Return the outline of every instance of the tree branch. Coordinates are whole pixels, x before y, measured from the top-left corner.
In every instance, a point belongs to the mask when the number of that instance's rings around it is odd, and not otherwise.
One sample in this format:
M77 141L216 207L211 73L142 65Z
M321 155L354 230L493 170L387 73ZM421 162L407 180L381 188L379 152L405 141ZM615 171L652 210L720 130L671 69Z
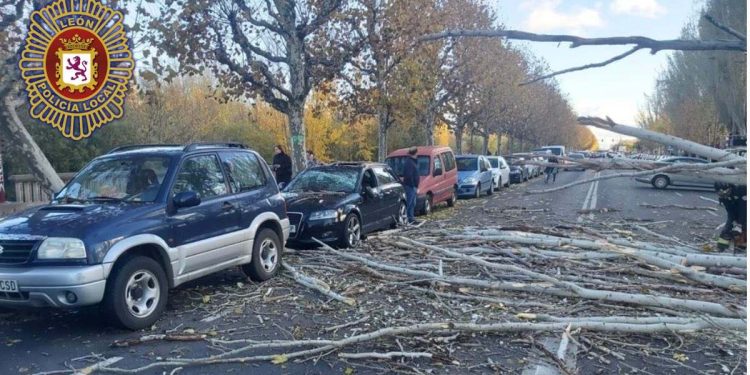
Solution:
M418 40L424 42L447 38L466 37L488 37L492 38L503 37L509 39L543 42L571 42L571 48L587 45L635 45L640 49L651 49L652 54L662 50L704 51L715 50L722 50L746 52L746 45L743 41L713 40L715 41L675 39L671 40L657 40L640 36L620 37L587 38L570 35L546 34L538 34L515 30L448 30L443 32L425 35Z
M330 19L331 15L341 6L342 0L325 0L321 6L321 9L317 15L313 20L306 24L298 27L298 32L305 36L310 34L316 30Z
M642 48L637 46L623 53L605 61L598 63L594 63L581 66L577 67L574 67L558 71L545 75L533 79L519 84L519 86L523 86L553 77L567 73L593 68L602 67L614 62L622 59L636 52Z
M251 60L254 53L272 62L279 63L288 63L288 58L284 56L276 56L267 51L265 51L249 42L241 27L237 21L237 17L236 13L230 13L228 16L230 27L234 35L234 39L240 46L247 57Z
M719 29L735 37L744 42L746 42L746 36L730 27L721 24L717 21L710 15L707 14L703 16L707 21Z

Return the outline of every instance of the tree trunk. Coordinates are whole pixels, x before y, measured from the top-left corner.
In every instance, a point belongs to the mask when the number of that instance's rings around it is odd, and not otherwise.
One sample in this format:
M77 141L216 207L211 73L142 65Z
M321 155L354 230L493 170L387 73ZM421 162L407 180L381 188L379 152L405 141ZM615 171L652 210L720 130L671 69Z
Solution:
M509 135L508 138L507 150L508 154L512 154L513 150L513 137Z
M482 153L483 155L487 155L489 151L489 134L490 133L486 132L485 133L483 136L483 146Z
M289 118L289 122L291 150L291 155L293 167L293 173L295 174L305 169L305 155L306 149L305 138L304 111L304 103L290 103L288 116Z
M379 108L378 113L378 152L377 159L379 162L383 162L387 155L387 141L388 121L388 117L386 113L384 113L383 108Z
M463 126L456 126L456 130L455 128L454 133L456 144L456 154L460 156L463 152L462 141L463 143L463 130L464 130Z
M470 137L469 152L473 154L474 152L474 139L475 131L474 127L472 127L470 133Z
M496 155L500 155L501 153L501 143L502 133L497 133L496 142Z
M6 197L4 185L4 180L3 159L3 140L0 139L0 203L4 203L6 201Z
M3 101L3 105L0 111L0 127L2 127L3 132L8 134L9 143L14 145L19 150L34 176L40 180L42 186L48 193L53 194L61 190L64 184L44 154L23 125L16 111L17 104L13 101L11 96L6 96Z

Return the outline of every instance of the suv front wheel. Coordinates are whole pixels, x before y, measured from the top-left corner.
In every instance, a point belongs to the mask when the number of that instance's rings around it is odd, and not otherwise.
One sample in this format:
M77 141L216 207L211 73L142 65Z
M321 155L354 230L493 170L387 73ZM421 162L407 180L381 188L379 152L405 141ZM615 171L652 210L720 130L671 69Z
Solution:
M257 234L253 244L252 258L251 263L242 266L243 272L252 280L258 282L266 281L274 276L278 271L281 261L281 257L283 249L281 242L276 232L268 228L264 228Z
M136 330L151 326L160 317L166 306L168 285L165 273L161 266L153 259L143 256L136 256L127 259L122 263L117 265L107 284L104 300L104 307L115 321L127 329Z

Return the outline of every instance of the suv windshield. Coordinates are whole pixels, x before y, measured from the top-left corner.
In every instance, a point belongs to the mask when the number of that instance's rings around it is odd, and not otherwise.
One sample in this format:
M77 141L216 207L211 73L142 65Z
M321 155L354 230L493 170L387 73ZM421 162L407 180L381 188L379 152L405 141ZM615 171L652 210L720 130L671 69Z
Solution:
M396 174L398 176L402 176L403 172L404 164L409 157L410 156L399 156L397 157L391 157L386 159L386 162ZM427 176L429 173L429 162L430 158L427 156L417 156L417 163L418 171L420 176Z
M458 171L475 171L478 169L477 166L477 158L457 158L456 160L458 168Z
M303 192L307 191L318 192L327 191L351 193L355 191L360 170L356 168L334 168L326 167L324 168L315 168L306 170L291 181L283 190L286 192Z
M157 196L169 167L169 158L154 156L132 156L117 158L108 158L94 161L83 170L56 196L54 201L58 203L102 201L112 201L153 202Z

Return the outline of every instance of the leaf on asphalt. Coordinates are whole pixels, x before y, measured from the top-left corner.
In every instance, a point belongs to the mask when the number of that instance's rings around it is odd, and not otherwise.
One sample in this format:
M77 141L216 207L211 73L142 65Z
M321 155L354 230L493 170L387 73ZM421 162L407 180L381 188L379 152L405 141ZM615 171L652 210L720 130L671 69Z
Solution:
M277 365L285 363L288 361L288 357L286 355L280 354L282 355L276 355L272 358L271 362L274 364L278 364Z
M210 303L211 297L210 295L203 295L202 297L202 301L205 305L206 304Z

